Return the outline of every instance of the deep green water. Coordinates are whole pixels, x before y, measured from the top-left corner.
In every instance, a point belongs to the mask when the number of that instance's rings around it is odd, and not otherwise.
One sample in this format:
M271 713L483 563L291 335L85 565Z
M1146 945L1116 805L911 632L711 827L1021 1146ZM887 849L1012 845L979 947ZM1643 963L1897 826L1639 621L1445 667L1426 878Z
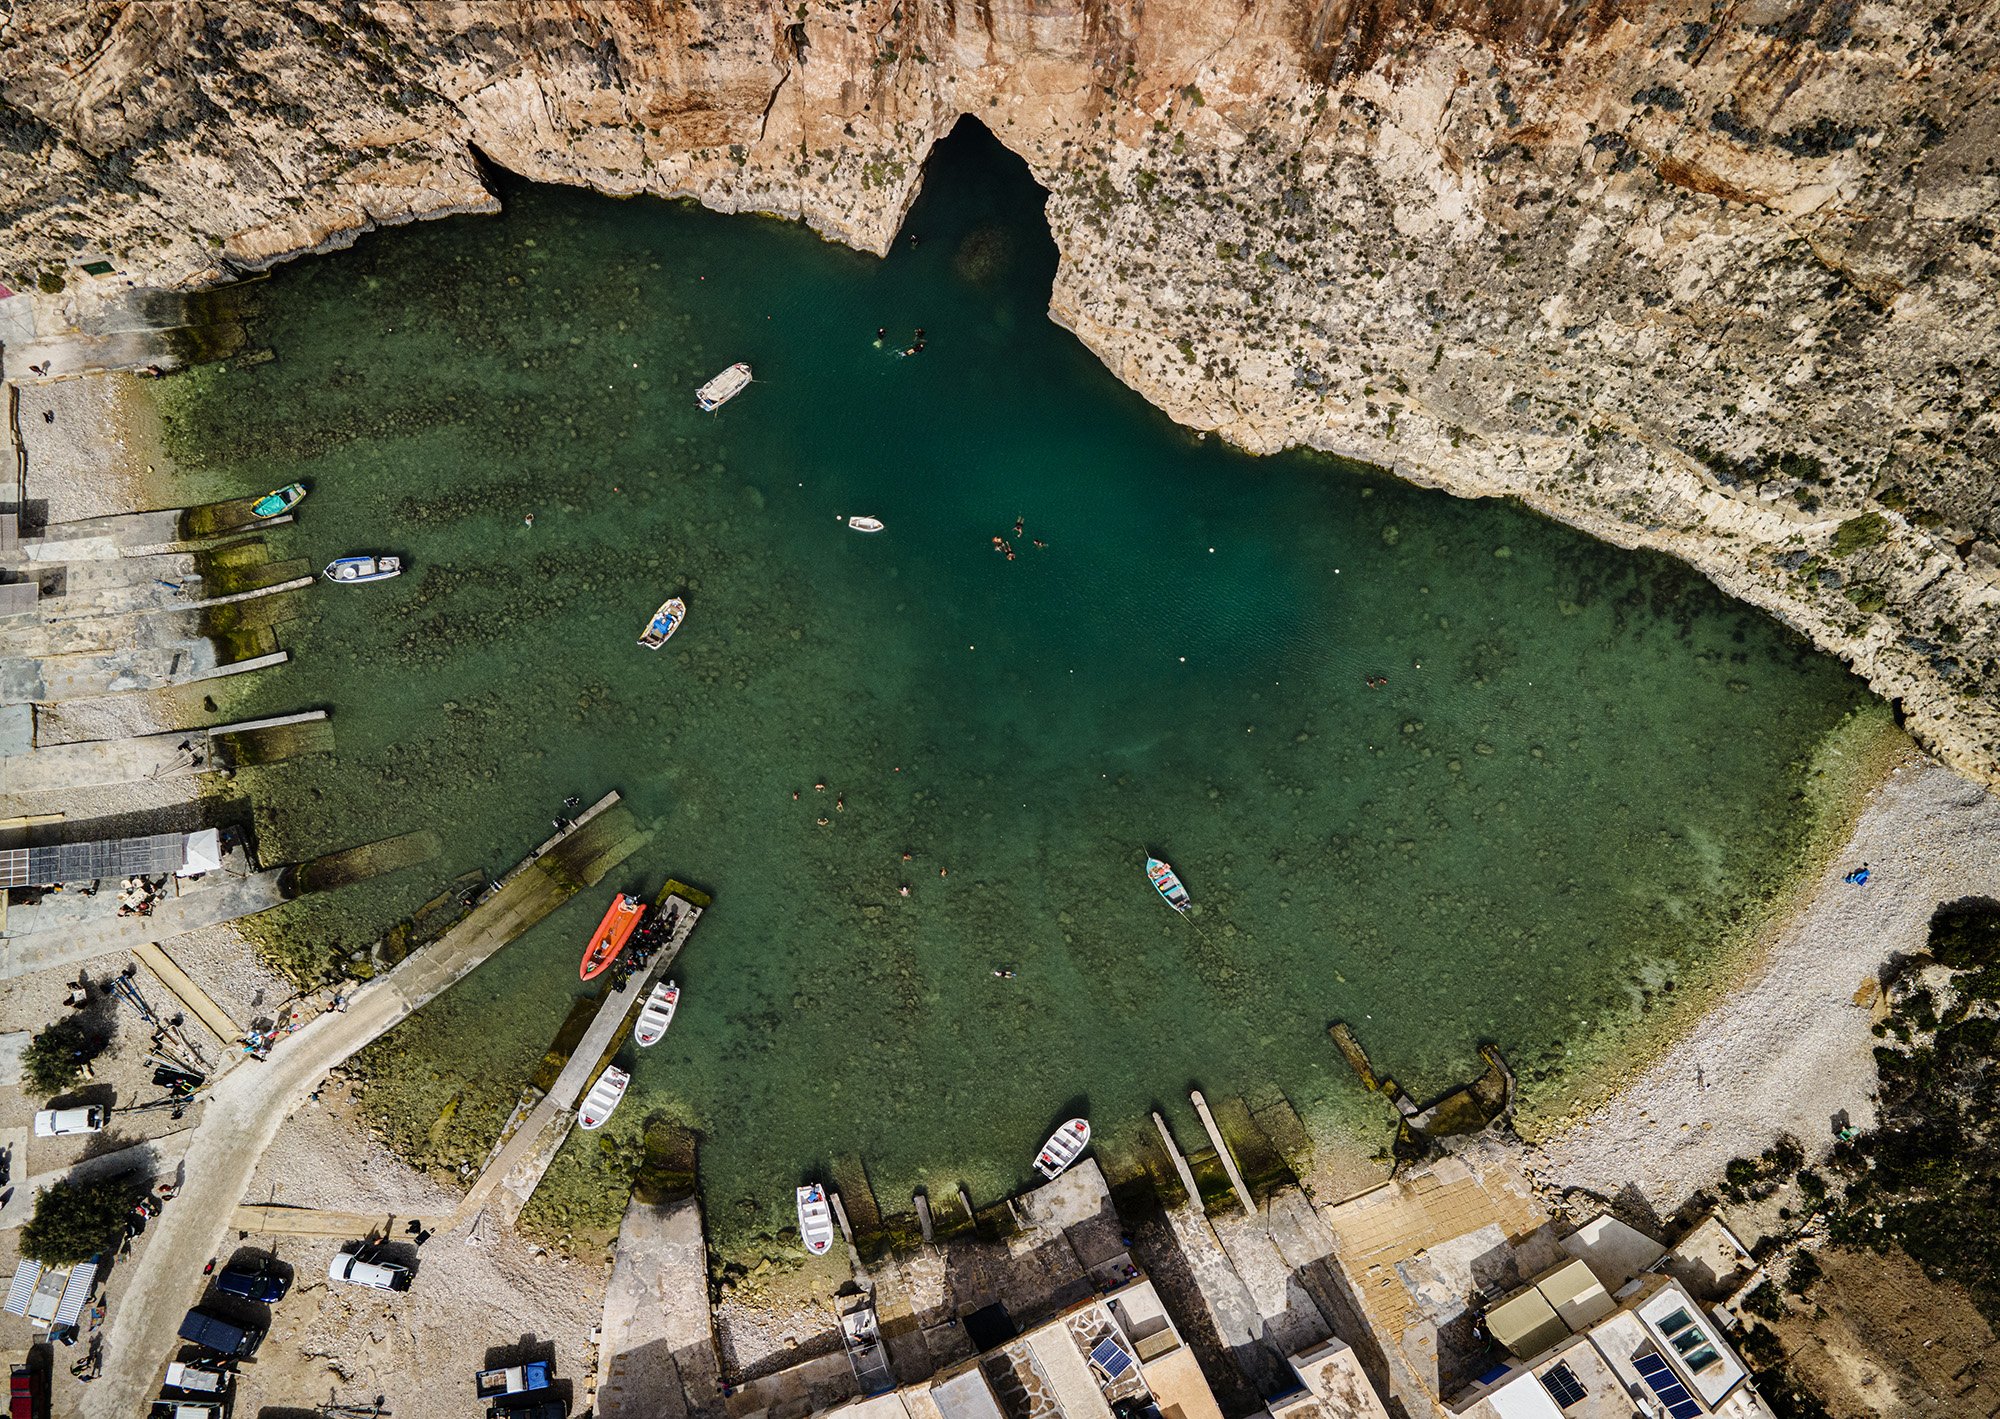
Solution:
M269 861L426 826L448 846L438 865L288 908L287 937L302 950L359 945L463 869L509 865L542 835L562 796L619 788L660 831L651 848L378 1047L371 1105L424 1157L478 1156L570 1005L577 955L613 884L651 892L671 873L717 895L680 968L684 1008L610 1130L613 1149L659 1108L697 1125L711 1218L725 1237L781 1220L800 1172L848 1152L865 1156L884 1204L963 1178L983 1197L1019 1183L1051 1123L1086 1105L1110 1148L1142 1135L1156 1101L1193 1137L1184 1091L1282 1091L1324 1131L1378 1119L1325 1039L1329 1020L1353 1021L1380 1064L1420 1093L1469 1074L1477 1041L1499 1040L1540 1103L1719 961L1784 882L1813 826L1811 762L1844 718L1872 703L1841 667L1672 562L1612 549L1503 505L1459 502L1316 456L1248 459L1170 426L1044 316L1054 256L1027 176L981 133L948 144L898 250L885 262L824 244L796 225L526 186L505 192L507 213L379 234L341 255L289 265L250 293L253 341L277 354L168 381L171 437L191 494L256 491L301 476L313 492L279 550L320 563L352 549L402 552L414 572L380 588L318 588L282 634L294 663L232 689L231 714L331 705L341 751L250 774ZM737 358L754 364L758 383L715 418L693 409L692 387ZM1173 917L1141 874L1148 845L1177 863L1200 914ZM656 656L632 644L654 604L675 591L690 601L687 628ZM583 1134L557 1170L613 1196L619 1160ZM847 532L850 513L884 517L883 536ZM895 356L922 323L927 350Z

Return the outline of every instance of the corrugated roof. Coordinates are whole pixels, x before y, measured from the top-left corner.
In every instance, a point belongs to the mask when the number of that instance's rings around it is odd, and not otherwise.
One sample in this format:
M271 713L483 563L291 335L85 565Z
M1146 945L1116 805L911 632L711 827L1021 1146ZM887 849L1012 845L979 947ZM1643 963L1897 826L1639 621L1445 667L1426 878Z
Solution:
M97 1270L96 1262L79 1264L71 1274L51 1323L57 1327L75 1324L93 1288Z

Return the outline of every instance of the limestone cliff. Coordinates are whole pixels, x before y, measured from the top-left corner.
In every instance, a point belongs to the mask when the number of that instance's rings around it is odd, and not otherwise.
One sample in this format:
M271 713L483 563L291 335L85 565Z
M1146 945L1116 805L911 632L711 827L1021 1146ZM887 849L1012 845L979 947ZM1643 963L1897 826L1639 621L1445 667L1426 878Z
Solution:
M491 206L480 157L530 177L796 215L833 237L879 251L892 239L933 142L971 113L1025 158L1052 193L1049 216L1063 258L1052 309L1116 371L1178 419L1261 450L1311 443L1470 495L1507 494L1610 540L1671 551L1852 661L1947 761L1992 783L2000 771L2000 531L1994 403L2000 279L2000 0L1758 0L1640 5L1549 0L632 0L613 3L99 3L41 0L0 16L0 273L46 292L45 311L84 321L106 288L212 283L380 224Z

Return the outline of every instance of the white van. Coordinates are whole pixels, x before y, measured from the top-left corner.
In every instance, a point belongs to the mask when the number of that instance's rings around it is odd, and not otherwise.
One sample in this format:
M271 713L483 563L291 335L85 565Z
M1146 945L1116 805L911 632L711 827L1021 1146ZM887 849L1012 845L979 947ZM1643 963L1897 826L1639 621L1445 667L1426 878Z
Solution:
M88 1134L100 1132L104 1125L105 1112L101 1106L93 1105L60 1110L41 1110L34 1117L34 1132L37 1137L49 1138L77 1134Z
M399 1290L407 1288L408 1271L398 1264L364 1261L355 1255L343 1252L335 1255L329 1265L328 1276L330 1281L342 1281L383 1290Z

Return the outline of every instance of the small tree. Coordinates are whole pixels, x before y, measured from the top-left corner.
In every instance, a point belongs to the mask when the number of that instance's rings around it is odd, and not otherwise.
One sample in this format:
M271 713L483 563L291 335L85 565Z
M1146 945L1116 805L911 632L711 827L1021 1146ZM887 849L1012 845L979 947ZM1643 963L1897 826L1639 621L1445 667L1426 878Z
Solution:
M22 1056L24 1076L32 1088L44 1096L57 1094L70 1087L81 1077L83 1065L95 1051L95 1042L82 1017L71 1015L60 1019L33 1037Z
M57 1183L38 1195L33 1213L20 1232L20 1252L25 1257L51 1265L75 1264L107 1249L114 1243L139 1192L131 1177Z

